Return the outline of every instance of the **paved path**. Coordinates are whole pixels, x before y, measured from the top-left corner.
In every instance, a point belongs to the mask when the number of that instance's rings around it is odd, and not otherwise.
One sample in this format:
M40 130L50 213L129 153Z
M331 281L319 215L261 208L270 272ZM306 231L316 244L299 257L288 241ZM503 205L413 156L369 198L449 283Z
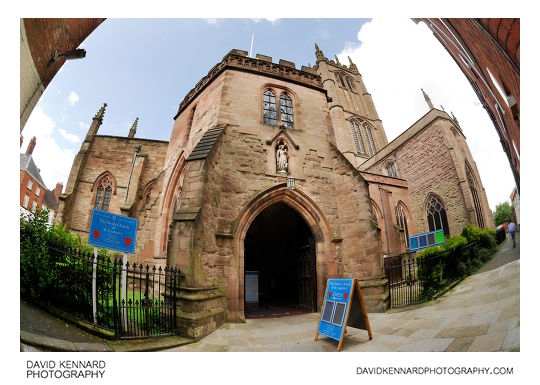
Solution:
M434 303L416 309L391 313L369 313L369 318L374 338L370 342L366 331L352 328L348 328L342 351L414 351L418 352L439 351L520 351L520 259L500 266L502 260L507 260L507 241L497 256L489 264L484 266L486 271L477 273L469 277ZM228 323L199 342L175 348L169 351L239 351L243 352L256 351L285 351L289 352L302 351L312 352L323 351L336 351L337 342L324 336L319 336L319 341L313 341L319 317L317 313L310 314L271 319L250 319L244 324Z

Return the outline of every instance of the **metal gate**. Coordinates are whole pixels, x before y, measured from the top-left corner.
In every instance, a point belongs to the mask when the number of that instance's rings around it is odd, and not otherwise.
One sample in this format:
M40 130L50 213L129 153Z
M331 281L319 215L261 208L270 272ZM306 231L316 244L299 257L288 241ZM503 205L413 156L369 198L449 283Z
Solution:
M390 308L398 308L423 302L422 296L423 286L418 277L418 266L415 258L407 255L393 257L385 259L385 274L388 280L389 298Z
M115 315L115 334L121 338L141 338L153 336L164 336L174 334L176 329L176 288L179 283L181 275L180 270L173 268L152 267L134 264L130 266L129 262L123 270L121 261L115 262L114 274L119 274L119 279L115 278L112 282L120 284L119 290L115 290L114 308L118 310ZM122 273L127 275L125 290L123 290L121 277Z

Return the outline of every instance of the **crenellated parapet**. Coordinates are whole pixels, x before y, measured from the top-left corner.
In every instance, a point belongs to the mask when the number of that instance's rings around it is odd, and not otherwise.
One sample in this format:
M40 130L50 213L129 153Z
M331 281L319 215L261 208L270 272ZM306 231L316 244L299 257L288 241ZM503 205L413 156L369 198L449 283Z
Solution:
M233 70L244 71L268 76L320 90L325 93L322 83L321 78L313 68L304 66L300 70L296 68L294 63L282 59L277 63L273 63L271 57L258 54L256 58L249 57L246 51L233 49L225 56L221 62L216 65L197 83L193 89L189 91L182 102L180 103L178 111L174 118L180 114L202 90L225 70Z

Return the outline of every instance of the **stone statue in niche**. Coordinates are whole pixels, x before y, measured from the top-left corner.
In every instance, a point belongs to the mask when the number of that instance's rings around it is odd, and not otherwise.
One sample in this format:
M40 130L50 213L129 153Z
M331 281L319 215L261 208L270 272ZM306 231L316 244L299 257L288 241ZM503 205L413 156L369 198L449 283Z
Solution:
M287 173L288 171L288 152L287 147L283 141L280 141L277 147L276 154L276 156L277 172L282 173Z

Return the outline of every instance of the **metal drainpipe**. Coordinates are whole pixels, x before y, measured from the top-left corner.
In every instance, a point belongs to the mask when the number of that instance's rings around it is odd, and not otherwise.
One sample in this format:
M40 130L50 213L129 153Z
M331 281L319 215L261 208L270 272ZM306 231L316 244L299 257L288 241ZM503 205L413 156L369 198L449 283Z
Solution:
M387 253L390 257L391 254L389 244L388 233L386 217L383 199L382 194L382 189L380 185L378 187L380 195L380 197L382 208L382 213L384 222L385 230L385 235L387 243Z
M130 172L128 178L128 180L124 202L128 202L127 201L129 190L130 182L136 158L142 147L140 144L134 148L134 155L132 163Z

